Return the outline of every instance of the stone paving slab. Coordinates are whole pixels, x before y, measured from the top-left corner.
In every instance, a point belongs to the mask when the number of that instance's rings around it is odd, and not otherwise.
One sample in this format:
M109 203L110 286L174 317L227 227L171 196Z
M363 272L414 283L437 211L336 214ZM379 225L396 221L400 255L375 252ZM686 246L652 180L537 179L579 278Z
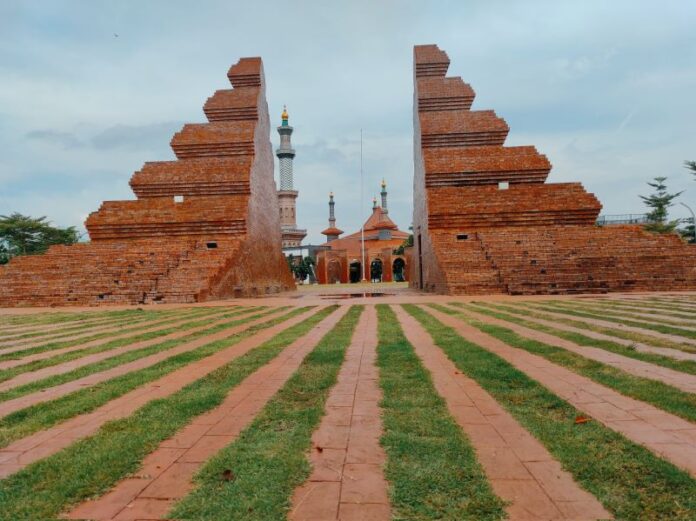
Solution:
M593 339L610 341L614 343L629 347L633 347L636 351L641 352L655 354L672 358L678 360L687 360L696 361L696 353L691 353L674 349L653 346L631 340L596 332L586 329L571 326L551 320L547 320L516 313L506 310L500 310L489 308L485 308L493 311L515 316L523 320L569 332L577 333Z
M48 377L66 373L87 365L105 360L131 351L135 351L164 342L176 339L223 324L233 322L244 318L250 314L246 313L223 319L213 316L208 318L209 322L204 325L137 342L97 353L91 354L31 372L27 372L20 374L15 377L0 383L0 392ZM125 337L176 327L175 323L150 329L135 333L131 333ZM50 357L60 353L50 351L35 355L38 359ZM21 364L29 362L30 357L21 360L13 361ZM113 337L106 340L102 339L102 343L111 342L119 337ZM0 363L0 369L4 369L3 363ZM77 349L81 349L85 346L78 346ZM190 321L184 318L182 322Z
M630 398L580 375L521 349L514 348L486 334L456 318L428 307L424 309L444 324L452 328L461 336L498 356L587 415L623 435L630 440L644 446L649 450L696 477L696 442L691 438L696 437L696 425L646 403Z
M0 450L0 478L6 477L34 462L57 452L68 446L77 440L92 435L106 422L128 416L150 401L171 395L187 385L235 359L261 344L269 340L282 331L305 320L317 312L316 308L264 330L210 356L185 366L131 391L107 403L91 412L72 418L50 428L30 435L14 442ZM228 330L228 334L239 332L268 320L272 320L271 316ZM200 340L204 343L212 341L210 337Z
M632 358L599 348L588 346L582 346L568 340L546 333L525 327L514 323L467 310L464 312L479 321L509 329L523 337L559 347L584 357L613 367L635 376L656 380L686 392L696 393L696 376Z
M336 384L330 391L325 407L325 414L319 426L312 436L312 444L308 457L312 466L312 472L307 481L296 489L293 495L288 520L295 521L334 520L350 521L367 520L381 521L391 519L387 482L382 471L387 456L379 442L382 432L381 412L379 405L382 395L378 382L378 371L376 366L377 330L377 314L374 306L367 306L361 316L339 372Z
M141 471L135 477L122 480L111 490L99 498L79 505L65 516L70 519L119 520L141 519L144 514L158 520L166 515L175 501L181 499L193 489L192 478L206 461L235 440L241 431L250 424L261 410L297 369L305 358L348 311L349 307L343 307L327 317L308 333L285 348L279 355L235 386L220 406L198 417L171 438L165 441L144 459Z
M573 480L572 475L562 469L560 463L486 391L472 379L462 374L419 323L399 306L394 309L406 337L431 375L436 389L446 402L449 411L470 440L495 493L508 504L506 510L510 520L549 520L608 519L613 518L592 495L584 490Z

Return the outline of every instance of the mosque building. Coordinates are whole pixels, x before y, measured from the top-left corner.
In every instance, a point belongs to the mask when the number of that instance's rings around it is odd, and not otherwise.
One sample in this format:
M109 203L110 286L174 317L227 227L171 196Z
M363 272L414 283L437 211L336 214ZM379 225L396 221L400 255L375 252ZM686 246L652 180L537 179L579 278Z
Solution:
M373 199L372 213L364 223L363 230L341 237L344 232L336 227L334 193L329 194L329 227L322 232L327 238L324 248L316 253L316 277L319 284L354 283L362 281L385 282L408 280L407 259L403 253L395 253L408 238L409 233L398 229L397 225L391 220L388 214L386 182L382 179L381 188L381 205L377 204L376 198ZM364 267L363 264L363 243L364 245Z

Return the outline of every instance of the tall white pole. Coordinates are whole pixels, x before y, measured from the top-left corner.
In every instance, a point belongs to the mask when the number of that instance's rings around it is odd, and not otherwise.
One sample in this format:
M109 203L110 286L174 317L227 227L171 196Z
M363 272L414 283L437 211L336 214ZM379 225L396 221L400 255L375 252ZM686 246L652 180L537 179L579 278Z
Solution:
M363 218L364 185L363 178L363 136L362 129L360 129L360 218ZM365 256L364 233L364 221L361 227L361 246L362 260L361 265L362 275L361 280L366 282L365 271L366 273Z

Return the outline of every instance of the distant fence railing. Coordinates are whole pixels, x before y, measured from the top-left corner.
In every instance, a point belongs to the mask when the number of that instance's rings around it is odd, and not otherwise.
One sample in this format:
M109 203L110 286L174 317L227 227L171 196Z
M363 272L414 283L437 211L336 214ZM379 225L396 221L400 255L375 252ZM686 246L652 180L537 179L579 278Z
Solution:
M634 224L646 224L650 222L650 220L646 214L622 214L620 215L600 215L597 219L596 224L600 226L611 225Z

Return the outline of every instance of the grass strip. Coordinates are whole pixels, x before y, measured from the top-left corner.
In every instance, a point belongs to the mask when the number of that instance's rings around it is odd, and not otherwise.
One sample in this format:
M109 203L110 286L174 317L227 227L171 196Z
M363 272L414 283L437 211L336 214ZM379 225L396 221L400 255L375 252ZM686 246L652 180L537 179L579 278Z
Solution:
M0 520L17 520L53 519L76 503L102 494L124 477L138 470L144 457L196 417L220 405L228 393L245 378L279 354L285 347L308 332L338 307L332 306L317 312L314 316L280 333L274 338L233 361L192 383L167 398L152 401L129 417L107 423L93 436L79 441L60 452L37 462L0 482Z
M0 327L24 325L42 325L64 323L100 317L124 315L137 311L144 311L143 307L134 309L98 311L80 312L49 312L4 316L0 315Z
M138 312L133 309L130 315L123 317L109 317L91 321L82 321L77 324L72 324L59 329L34 331L30 332L22 332L3 337L0 342L11 342L15 345L17 341L24 340L35 340L40 341L57 339L78 334L83 331L99 327L110 326L116 326L123 324L136 323L157 318L171 316L176 311L148 311Z
M470 325L510 346L541 356L549 361L615 390L624 395L644 402L693 422L696 421L696 394L683 391L658 380L636 376L609 365L588 358L560 347L524 337L507 328L479 321L464 313L436 304L428 304L433 308L461 319Z
M14 399L35 392L62 384L102 371L158 353L211 334L217 333L246 323L273 313L276 310L269 310L244 317L238 320L218 324L207 329L201 330L179 338L169 340L138 350L126 352L116 356L77 368L72 371L54 375L0 392L0 402Z
M644 302L649 306L669 311L673 310L693 314L696 307L696 301L673 300L654 298L646 298L640 301L633 299L617 299L615 300L623 303Z
M122 334L134 332L136 333L149 328L156 323L163 323L159 321L151 321L146 323L140 323L133 327L125 327L116 332L110 331L97 333L76 339L52 341L47 343L15 351L8 353L0 354L0 361L7 360L15 360L22 357L48 351L85 344L97 340L106 339L117 334ZM221 313L216 311L212 313L205 313L202 316L208 317ZM180 319L177 317L166 320L166 322L175 322ZM201 316L196 314L195 316Z
M550 301L546 301L542 303L533 303L526 302L525 304L539 310L561 313L569 315L612 322L629 326L658 332L663 334L676 335L692 339L696 339L696 331L692 331L670 326L658 324L653 324L645 322L638 322L631 320L617 318L603 314L591 313L556 305Z
M582 302L606 309L627 311L631 312L654 313L667 317L690 320L692 325L696 317L696 310L684 313L676 313L671 310L653 307L649 302L641 301L637 305L628 303L623 301L613 300L608 300L590 301L583 300Z
M0 420L0 448L31 434L51 427L72 417L90 412L110 401L149 382L153 381L189 364L207 357L231 346L263 330L281 323L307 311L309 307L299 308L221 340L209 343L194 350L185 352L166 359L151 366L122 375L88 388L84 388L56 399L31 406L10 414Z
M226 519L264 520L285 518L293 491L309 477L311 467L305 456L311 445L311 436L324 414L324 405L330 389L336 382L338 373L363 307L354 305L331 331L327 333L278 393L271 399L254 420L240 435L237 440L214 456L195 477L196 489L175 505L170 517L181 519L217 520ZM226 469L231 469L236 478L231 481L223 481L220 477Z
M596 421L576 425L575 418L582 413L496 355L463 338L422 309L412 305L404 305L405 309L425 327L436 343L462 372L475 380L504 407L554 455L582 486L597 497L599 501L620 520L693 520L693 514L696 510L696 481L685 472Z
M482 302L475 302L478 304L512 313L571 326L576 328L583 329L606 335L664 348L674 349L686 352L695 352L693 346L653 336L643 334L636 332L602 326L579 320L575 320L569 317L565 318L557 316L550 316L530 307L526 307L523 303L519 303L515 307Z
M498 307L484 307L486 303L480 303L476 302L471 305L456 302L449 305L483 314L499 319L556 336L580 345L599 348L621 355L689 374L696 375L696 361L688 360L680 360L657 354L638 351L635 348L607 340L596 339L571 331L567 331L542 324L500 311Z
M633 313L629 310L612 308L608 306L587 303L583 301L582 303L575 301L571 303L566 301L562 302L552 302L553 307L561 307L565 309L578 310L583 312L601 315L608 315L620 319L632 319L643 322L648 324L672 326L677 327L683 326L688 328L696 325L695 321L682 321L661 317L655 317L648 312L642 315Z
M444 401L435 390L430 376L406 338L392 309L385 305L377 305L379 330L378 361L380 372L380 385L384 394L382 402L384 434L381 440L387 454L385 473L390 483L390 494L395 518L414 520L451 519L497 520L505 517L502 501L494 494L466 436L449 413Z
M140 342L154 339L174 333L208 325L211 319L207 316L203 319L196 317L186 323L181 321L192 317L177 317L158 325L174 322L180 323L175 326L155 331L151 331L130 337L118 339L95 346L68 352L49 358L34 361L6 369L0 369L0 382L6 381L20 374L26 373L53 366L90 355L111 350ZM260 311L262 308L246 308L234 307L230 312L216 315L214 320L218 321L248 313Z

